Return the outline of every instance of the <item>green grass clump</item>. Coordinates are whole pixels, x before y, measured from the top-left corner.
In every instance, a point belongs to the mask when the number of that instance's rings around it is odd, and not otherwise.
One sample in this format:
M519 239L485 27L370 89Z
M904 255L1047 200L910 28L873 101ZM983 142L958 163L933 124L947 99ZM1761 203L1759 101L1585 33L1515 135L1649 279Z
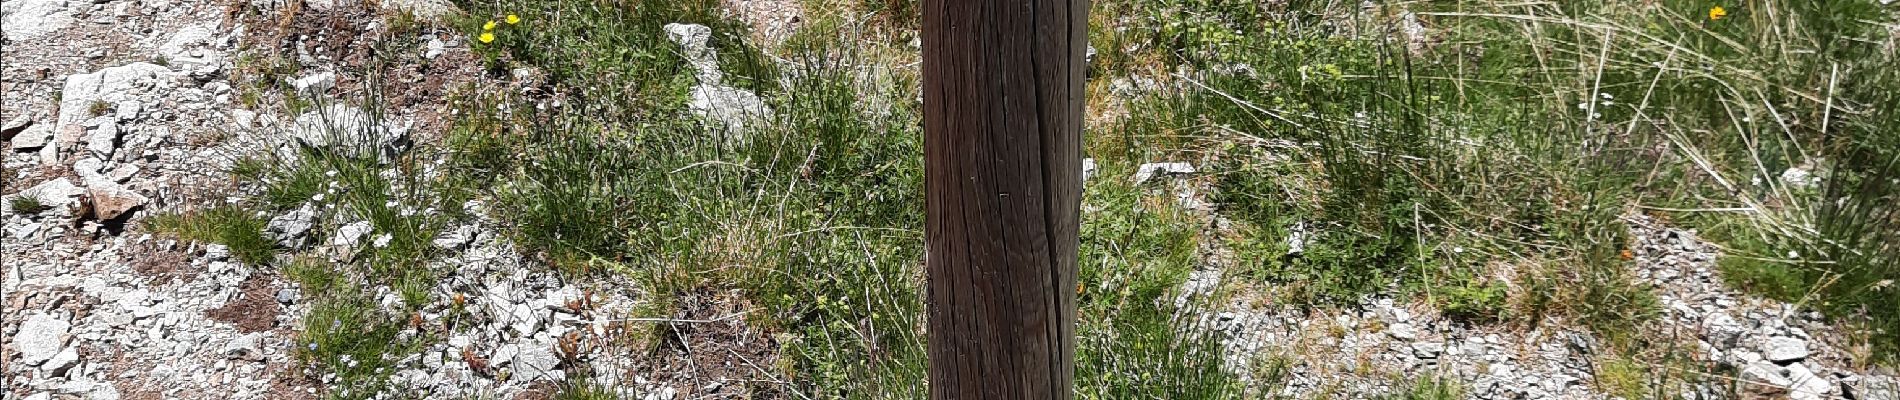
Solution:
M1085 399L1111 399L1142 397L1211 399L1238 396L1241 387L1233 374L1223 369L1224 359L1218 336L1186 324L1212 294L1202 293L1177 308L1176 297L1198 262L1198 229L1192 217L1175 205L1173 195L1149 193L1128 183L1134 166L1126 164L1106 164L1085 192L1082 219L1078 305L1076 393Z
M264 235L267 220L244 208L228 205L183 213L155 216L145 221L148 228L153 231L173 235L186 240L226 245L237 260L251 265L266 265L272 261L276 253L276 243Z
M10 197L8 200L10 208L16 213L22 215L30 215L39 213L51 208L46 205L35 195L30 195L22 194Z
M313 303L310 313L305 317L293 350L298 361L319 371L335 374L336 381L328 388L327 399L362 399L377 398L393 373L397 356L421 351L421 341L400 336L404 319L380 309L375 302L355 294L331 292Z
M1382 397L1388 400L1448 400L1464 398L1464 389L1455 379L1443 377L1424 377L1413 383L1403 391Z

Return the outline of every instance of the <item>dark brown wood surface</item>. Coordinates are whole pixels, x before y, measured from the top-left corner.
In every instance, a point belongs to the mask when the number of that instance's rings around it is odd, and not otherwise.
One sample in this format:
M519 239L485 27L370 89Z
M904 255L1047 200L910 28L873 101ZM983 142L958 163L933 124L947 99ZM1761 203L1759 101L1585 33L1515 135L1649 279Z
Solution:
M926 222L930 393L932 399L1067 399L1072 397L1076 281L1084 63L1088 2L1084 0L925 0L922 31L927 210Z

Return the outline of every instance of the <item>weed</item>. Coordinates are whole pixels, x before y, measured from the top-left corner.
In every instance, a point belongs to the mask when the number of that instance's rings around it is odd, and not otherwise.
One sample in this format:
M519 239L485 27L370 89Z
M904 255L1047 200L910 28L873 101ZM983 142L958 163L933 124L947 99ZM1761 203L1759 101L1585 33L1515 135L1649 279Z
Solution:
M13 196L8 200L11 210L17 214L24 215L33 215L52 208L44 203L35 195L21 194Z
M276 244L265 236L266 220L250 211L236 206L229 205L177 214L155 216L145 221L147 228L152 231L173 235L186 240L226 245L239 261L254 265L266 265L274 259Z
M95 101L90 104L88 110L87 108L88 115L96 117L104 115L112 110L112 104L102 101Z
M1423 377L1401 392L1383 397L1389 400L1447 400L1464 398L1464 390L1462 386L1450 378L1438 377ZM1637 397L1625 397L1629 398L1639 398Z
M1080 257L1083 261L1079 277L1077 352L1077 391L1083 398L1110 399L1153 395L1168 398L1222 398L1237 394L1239 386L1231 374L1222 369L1223 361L1219 339L1200 329L1181 326L1175 315L1194 308L1177 302L1173 296L1197 263L1197 231L1189 216L1175 205L1172 196L1143 193L1125 179L1132 171L1133 165L1113 163L1104 165L1085 195Z

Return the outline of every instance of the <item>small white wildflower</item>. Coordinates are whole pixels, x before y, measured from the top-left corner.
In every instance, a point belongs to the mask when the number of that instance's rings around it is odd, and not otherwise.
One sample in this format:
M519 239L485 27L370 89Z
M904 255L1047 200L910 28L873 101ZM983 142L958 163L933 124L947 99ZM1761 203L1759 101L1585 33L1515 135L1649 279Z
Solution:
M378 248L387 247L388 244L393 238L392 234L384 233L374 238L373 245Z
M1600 105L1605 107L1612 106L1616 103L1615 102L1610 100L1605 100L1600 103Z
M392 200L385 202L385 207L389 208L393 208L399 205L399 203L393 200Z
M325 172L325 176L328 177L333 177L338 176L339 172L335 170L329 170Z
M1607 100L1615 98L1611 94L1606 92L1603 92L1599 94L1601 98Z
M1800 259L1800 255L1797 251L1791 250L1787 253L1787 258L1792 259Z
M1580 110L1585 110L1589 109L1589 104L1586 100L1586 102L1581 102L1577 104L1577 108Z
M324 193L318 193L312 196L312 201L317 202L321 202L323 201L325 197Z

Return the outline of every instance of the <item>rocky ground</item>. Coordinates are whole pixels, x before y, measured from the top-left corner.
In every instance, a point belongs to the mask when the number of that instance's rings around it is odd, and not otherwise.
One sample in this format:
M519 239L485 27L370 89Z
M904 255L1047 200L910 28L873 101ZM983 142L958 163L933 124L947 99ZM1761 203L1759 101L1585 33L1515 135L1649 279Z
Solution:
M363 89L361 41L391 32L373 17L379 11L309 0L310 22L272 24L257 17L290 7L278 1L84 0L4 0L4 65L0 77L4 195L35 197L46 209L29 213L0 201L4 343L0 348L6 398L158 399L173 398L296 399L326 395L338 378L301 368L294 345L311 307L282 272L240 262L224 246L187 243L149 233L137 224L148 217L217 205L257 189L226 174L236 155L291 146L363 146L394 154L439 133L452 80L478 67L465 42L449 32L401 32L418 44L383 69L402 84L375 141L345 140L310 133L317 122L367 123L360 109L340 103L299 115L245 105L246 55L258 48L289 49L301 72L289 78L297 91L344 98ZM514 249L492 221L478 218L448 227L433 244L445 254L432 262L448 275L428 290L434 300L405 335L435 334L442 339L408 354L388 354L394 388L439 398L535 396L581 372L630 399L727 398L772 391L773 341L746 325L731 293L695 293L684 316L629 316L639 295L622 282L565 280ZM1598 379L1592 334L1558 324L1530 328L1476 326L1454 321L1425 306L1372 298L1357 310L1313 314L1240 298L1198 317L1223 334L1232 369L1253 380L1277 379L1266 394L1357 398L1385 392L1421 376L1454 376L1474 399L1611 398ZM1713 265L1715 247L1646 217L1631 217L1637 274L1661 294L1666 332L1702 365L1739 370L1749 394L1800 399L1900 399L1895 375L1868 367L1836 330L1797 306L1745 295L1723 287ZM770 113L755 95L719 84L717 64L704 49L704 26L667 26L701 71L691 107L703 117L741 125L749 115ZM326 203L314 198L303 211L267 216L278 241L352 247L380 236L353 222L323 230L337 233L315 238L311 214ZM800 20L794 1L727 1L767 40L782 39ZM655 323L677 337L652 352L618 344L625 331ZM381 6L429 18L455 12L447 1L383 1ZM1207 293L1225 272L1213 262L1190 281L1186 293ZM1193 173L1191 165L1158 164L1147 175ZM390 287L374 287L369 296L385 305L400 301ZM451 314L473 321L445 330L426 330ZM1255 376L1274 360L1285 360L1283 377ZM1724 387L1684 388L1688 395L1728 392ZM478 200L464 205L470 215L486 215ZM352 18L342 30L322 18ZM1135 86L1145 78L1131 76L1115 86Z
M407 33L418 45L406 60L435 60L391 66L404 88L375 127L356 131L385 133L372 138L325 137L316 124L370 124L363 111L341 102L299 115L245 104L241 87L258 78L240 61L264 48L292 49L302 74L283 77L301 93L315 97L346 97L361 91L363 60L351 49L374 35L390 34L373 10L347 3L301 2L310 23L274 24L254 16L283 11L283 2L6 0L3 62L5 195L36 198L44 210L12 210L14 202L0 202L4 223L4 364L6 398L42 399L195 398L280 399L321 397L340 378L300 368L293 346L310 308L281 272L239 262L224 246L193 244L149 234L138 223L153 216L213 206L257 190L226 173L236 156L294 145L361 146L394 153L405 150L410 131L429 134L443 118L446 81L478 67L461 40L426 30ZM607 342L629 327L671 323L685 345L732 351L715 339L752 336L734 313L676 318L630 318L632 293L612 283L564 281L547 268L526 266L529 261L497 234L493 221L478 220L451 227L433 243L447 254L433 263L450 274L430 290L440 300L414 317L425 327L451 315L464 320L415 353L385 355L396 363L389 382L396 390L437 398L512 397L548 393L572 371L586 371L593 382L629 398L671 399L683 392L717 396L745 386L726 382L752 375L748 366L703 367L743 372L698 374L669 362L645 362L674 356L668 351L631 353ZM358 222L330 228L334 235L313 238L313 210L332 205L315 198L298 212L267 216L274 238L293 247L319 243L347 248L382 236ZM384 1L382 12L405 11L424 18L454 12L453 6L439 1ZM384 304L399 301L390 287L375 287L370 295ZM349 18L350 29L332 29L325 18ZM769 354L749 354L769 366ZM470 215L484 215L474 201Z
M1585 329L1557 322L1530 328L1474 325L1449 318L1428 306L1372 297L1355 310L1317 313L1271 304L1248 292L1232 299L1225 308L1209 311L1195 317L1221 334L1230 368L1244 379L1263 383L1260 394L1308 398L1318 396L1375 397L1421 379L1447 379L1458 384L1469 399L1620 399L1602 376L1606 360L1594 352L1601 340ZM1746 398L1833 399L1900 399L1900 381L1893 372L1864 366L1869 354L1855 352L1842 331L1825 323L1821 315L1792 304L1740 293L1722 284L1715 267L1716 247L1697 238L1694 231L1671 228L1650 217L1634 216L1627 219L1636 242L1631 253L1641 282L1654 287L1664 311L1657 326L1645 328L1642 340L1683 344L1681 374L1701 378L1738 370L1739 380L1717 379L1687 386L1641 381L1639 386L1658 395L1679 395L1683 398L1727 398L1738 392ZM1212 294L1224 271L1215 263L1195 273L1182 291L1202 295Z

